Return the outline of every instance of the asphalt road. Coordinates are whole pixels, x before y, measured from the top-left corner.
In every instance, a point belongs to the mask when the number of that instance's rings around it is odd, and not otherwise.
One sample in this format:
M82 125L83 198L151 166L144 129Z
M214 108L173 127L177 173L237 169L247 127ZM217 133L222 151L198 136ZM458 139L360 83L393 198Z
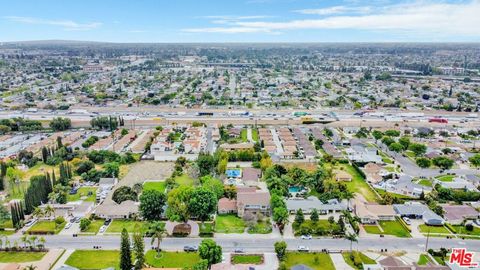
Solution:
M91 249L95 246L99 246L103 249L118 249L120 245L120 235L110 236L83 236L75 237L63 235L57 235L53 236L46 236L46 247L51 248L78 249ZM365 238L359 239L358 243L353 243L354 248L360 250L373 250L388 249L388 251L396 251L400 250L421 252L425 250L426 238L420 238L415 239L411 238L406 239L400 238L382 238ZM223 237L213 239L222 247L224 251L232 251L237 248L241 248L248 252L274 252L273 246L276 241L280 241L281 239L250 237ZM288 243L288 249L294 250L300 245L308 246L311 251L321 251L322 249L335 250L348 250L350 247L350 242L344 239L338 239L323 238L319 239L306 240L296 239L282 239ZM464 247L472 251L480 251L480 240L468 240L436 238L429 238L428 248L437 249L443 247L447 248ZM182 250L185 245L197 245L201 242L202 238L165 238L161 244L162 248L168 250ZM145 238L146 248L152 247L151 238ZM18 235L9 237L11 242L20 238Z

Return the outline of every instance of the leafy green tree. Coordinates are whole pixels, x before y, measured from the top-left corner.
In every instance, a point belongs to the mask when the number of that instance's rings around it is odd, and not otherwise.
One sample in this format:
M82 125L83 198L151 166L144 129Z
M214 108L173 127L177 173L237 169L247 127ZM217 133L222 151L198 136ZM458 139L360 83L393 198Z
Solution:
M418 157L424 155L426 152L427 148L424 144L416 143L411 143L409 146L409 150L410 150Z
M278 207L273 209L273 219L279 227L280 231L284 231L283 230L284 225L288 223L288 215L289 217L288 210L287 211L286 207Z
M429 168L431 165L431 160L427 158L423 157L420 157L416 159L416 164L421 168Z
M317 222L319 219L319 217L317 209L313 209L310 215L310 220L314 222Z
M91 220L87 218L82 218L80 221L80 229L82 232L87 230L91 223Z
M68 118L57 117L53 118L49 125L50 125L50 129L51 128L55 131L63 131L68 129L71 128L71 120Z
M207 270L209 266L208 263L208 261L204 259L203 259L199 261L194 265L192 266L192 270Z
M299 209L296 211L295 220L294 222L299 225L303 223L305 220L303 212L301 209Z
M137 201L137 197L138 195L131 187L125 186L121 186L115 190L112 196L112 200L119 204L123 202L124 201L130 200L133 201Z
M400 131L396 130L387 130L386 132L385 130L385 134L386 136L395 137L399 137L400 135Z
M179 221L186 222L190 217L190 212L188 206L190 202L190 198L193 192L193 188L189 186L180 186L171 190L168 194L167 205L168 203L167 214L166 212L168 218L173 221Z
M212 214L216 211L217 207L217 203L218 201L215 193L214 192L203 187L201 187L194 190L191 195L189 203L188 208L190 215L195 215L199 220L203 221L207 220L210 216Z
M381 141L383 141L381 142L388 146L393 143L395 143L395 140L388 136L384 136Z
M477 154L473 155L473 156L469 158L469 162L474 166L476 167L480 167L480 154Z
M274 245L275 252L277 256L277 257L281 262L285 258L287 246L287 243L284 241L277 241L279 242L275 242Z
M224 191L224 186L221 180L215 178L211 176L205 176L200 178L200 182L202 186L203 187L215 193L217 200L223 197Z
M438 167L445 170L452 168L454 164L454 161L451 159L443 156L439 156L432 159L433 164Z
M140 200L140 204L139 208L141 216L146 220L150 221L155 220L160 220L162 216L163 210L163 206L164 208L166 202L166 198L165 194L157 190L145 190L141 195L139 199Z
M403 150L407 150L411 142L409 137L405 136L404 136L400 138L399 137L398 143L402 144Z
M199 246L199 255L201 259L207 260L208 264L209 269L213 263L214 264L221 262L222 258L222 249L218 244L217 246L216 242L211 239L204 239Z
M120 269L123 270L131 270L132 266L132 259L130 245L130 241L128 233L126 229L125 228L122 230L121 237L120 258Z
M404 148L402 144L395 142L396 143L391 143L389 146L389 150L395 152L401 152Z
M106 175L113 178L113 177L117 177L119 176L120 166L118 162L108 162L110 163L105 163L104 166L103 165L105 175Z
M383 137L383 133L381 131L375 130L372 132L372 135L376 141L382 138Z

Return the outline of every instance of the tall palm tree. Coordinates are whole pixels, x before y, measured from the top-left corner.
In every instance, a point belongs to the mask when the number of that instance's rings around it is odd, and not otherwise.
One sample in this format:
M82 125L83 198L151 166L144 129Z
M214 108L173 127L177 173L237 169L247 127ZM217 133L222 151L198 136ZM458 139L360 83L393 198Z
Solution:
M37 269L37 266L31 265L24 267L23 270L33 270Z
M43 249L45 247L46 239L44 237L40 237L39 240L39 246Z
M27 248L27 244L29 244L29 240L27 235L22 235L20 239L20 240L23 244L24 248Z
M34 217L39 218L44 216L45 214L45 212L43 211L44 210L38 207L36 207L33 212L32 215Z
M34 235L32 236L30 236L29 240L31 244L32 249L33 248L36 247L36 243L38 239L38 237Z
M55 211L54 207L50 204L46 206L44 210L45 215L49 217L53 214L53 218L55 219Z
M164 227L164 223L156 221L151 224L149 230L149 234L152 236L151 243L153 245L156 239L157 243L157 246L156 251L157 249L157 253L156 257L158 258L160 255L160 245L163 239L166 235L166 231Z
M345 240L346 239L350 241L350 253L352 253L352 246L353 242L358 242L357 236L354 234L348 234L345 236Z

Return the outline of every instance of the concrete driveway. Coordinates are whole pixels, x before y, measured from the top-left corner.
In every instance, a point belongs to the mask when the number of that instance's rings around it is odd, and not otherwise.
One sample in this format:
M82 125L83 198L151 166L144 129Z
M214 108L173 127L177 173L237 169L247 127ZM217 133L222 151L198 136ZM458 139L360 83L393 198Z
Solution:
M344 259L341 253L331 253L330 256L336 269L339 270L355 270L347 264Z

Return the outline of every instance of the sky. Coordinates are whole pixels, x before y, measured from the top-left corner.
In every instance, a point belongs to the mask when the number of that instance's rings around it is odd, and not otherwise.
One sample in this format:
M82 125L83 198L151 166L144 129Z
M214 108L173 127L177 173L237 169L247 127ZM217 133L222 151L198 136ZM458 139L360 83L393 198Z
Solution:
M336 0L332 1L318 0L74 0L0 0L0 41L59 40L71 40L117 42L271 42L480 42L480 0L397 0Z

